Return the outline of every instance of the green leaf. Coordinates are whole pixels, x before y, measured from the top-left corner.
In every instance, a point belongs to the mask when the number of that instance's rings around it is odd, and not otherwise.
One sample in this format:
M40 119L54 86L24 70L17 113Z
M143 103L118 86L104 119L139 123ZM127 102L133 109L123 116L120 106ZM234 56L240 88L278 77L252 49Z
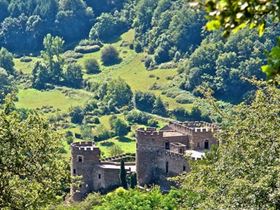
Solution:
M260 24L258 28L259 36L263 36L265 29L265 25L263 22L261 25Z
M216 20L211 20L213 21L209 21L206 25L207 30L211 31L219 29L221 26L220 21Z

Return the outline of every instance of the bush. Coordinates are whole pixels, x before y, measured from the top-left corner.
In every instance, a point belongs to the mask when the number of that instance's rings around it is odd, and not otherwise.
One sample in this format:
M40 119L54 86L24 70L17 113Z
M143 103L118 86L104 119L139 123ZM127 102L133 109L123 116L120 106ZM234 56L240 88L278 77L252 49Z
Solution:
M85 40L81 40L79 43L79 46L92 46L96 45L102 47L102 43L100 41L96 40L94 40L84 39Z
M158 121L154 119L149 119L147 124L149 125L147 126L154 127L158 127Z
M64 81L65 85L70 86L68 87L79 88L82 86L83 81L83 77L82 70L81 66L75 63L74 63L67 65L66 70L64 74Z
M109 155L112 157L120 155L124 153L124 152L120 146L119 145L115 145L114 143L114 145L110 147L109 151Z
M120 136L125 136L130 130L130 128L124 120L116 118L117 117L112 116L110 119L110 125L112 129L113 130L115 135Z
M95 133L94 140L97 141L101 141L109 139L112 136L109 130L104 127L103 125L100 125L95 128Z
M152 112L154 104L156 100L156 96L154 94L150 93L140 92L136 92L135 95L134 99L135 107L140 110L148 112Z
M88 101L87 102L84 109L86 112L91 112L98 108L98 107L97 103L99 102L94 99L91 99Z
M75 60L83 57L83 54L70 50L69 50L63 53L64 60L65 58L68 62L68 60L73 59Z
M140 111L136 110L133 110L129 112L126 116L126 120L130 122L130 123L134 123L146 125L148 124L148 122L151 118L150 116Z
M86 53L90 53L99 51L100 50L100 46L96 45L92 45L94 46L79 46L75 47L74 51L78 53L82 53L82 54Z
M135 41L134 46L134 48L135 52L139 53L143 51L141 44L139 41Z
M104 65L113 65L119 63L121 59L120 60L119 53L116 48L111 45L106 47L101 51L101 59Z
M97 60L95 59L87 59L84 64L86 71L89 74L95 74L100 73L100 66Z
M80 107L75 107L71 109L70 112L71 122L77 124L81 124L83 122L84 116L84 112L82 108Z
M184 94L181 94L177 96L176 97L175 99L177 103L184 104L188 104L193 103L195 99L193 95L192 97L192 95L187 93L182 93Z
M144 64L146 68L146 69L150 69L150 68L153 64L153 58L152 60L151 56L147 56L145 60Z
M19 61L24 62L31 62L32 60L33 59L29 57L25 57L25 56L19 59L21 60Z

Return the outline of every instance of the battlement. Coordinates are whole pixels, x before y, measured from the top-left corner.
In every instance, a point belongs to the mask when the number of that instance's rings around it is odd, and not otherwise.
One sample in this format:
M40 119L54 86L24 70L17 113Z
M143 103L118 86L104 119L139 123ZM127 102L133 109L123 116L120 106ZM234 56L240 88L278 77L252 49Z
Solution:
M154 136L163 137L163 131L157 131L156 128L145 128L147 129L143 128L139 128L137 131L137 135L140 136Z
M84 142L76 142L71 144L71 147L73 151L90 151L99 150L99 148L94 144L95 143L90 141L86 141Z
M187 122L171 122L170 121L169 126L175 130L179 131L180 132L196 133L211 133L215 132L218 128L219 127L215 124L213 124L201 121L189 121Z

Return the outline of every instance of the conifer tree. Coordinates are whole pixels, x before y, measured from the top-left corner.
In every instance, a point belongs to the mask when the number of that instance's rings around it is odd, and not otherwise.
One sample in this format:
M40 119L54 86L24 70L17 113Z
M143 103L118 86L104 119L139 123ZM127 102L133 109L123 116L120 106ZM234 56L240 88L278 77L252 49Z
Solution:
M130 186L133 190L136 186L137 184L137 178L136 173L133 173L130 178Z
M126 177L127 179L126 174L125 165L124 160L121 160L120 176L121 186L125 189L127 189L127 182Z

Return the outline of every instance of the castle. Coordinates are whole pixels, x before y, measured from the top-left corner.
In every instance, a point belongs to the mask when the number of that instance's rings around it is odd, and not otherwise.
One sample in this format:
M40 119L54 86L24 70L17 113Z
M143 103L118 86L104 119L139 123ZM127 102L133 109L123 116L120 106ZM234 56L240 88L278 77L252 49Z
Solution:
M71 176L82 176L82 183L78 186L72 186L71 191L72 200L79 201L86 197L89 192L105 192L121 185L119 177L120 165L121 158L125 161L125 167L128 173L137 173L137 179L139 187L151 184L157 184L162 185L167 177L175 176L190 170L187 157L196 160L203 158L205 150L209 150L212 144L218 144L213 134L217 129L216 125L204 122L187 122L183 123L175 122L170 122L169 124L158 131L154 128L138 129L136 133L137 142L136 145L136 163L132 155L125 155L104 159L100 159L100 149L91 142L80 142L71 144Z

